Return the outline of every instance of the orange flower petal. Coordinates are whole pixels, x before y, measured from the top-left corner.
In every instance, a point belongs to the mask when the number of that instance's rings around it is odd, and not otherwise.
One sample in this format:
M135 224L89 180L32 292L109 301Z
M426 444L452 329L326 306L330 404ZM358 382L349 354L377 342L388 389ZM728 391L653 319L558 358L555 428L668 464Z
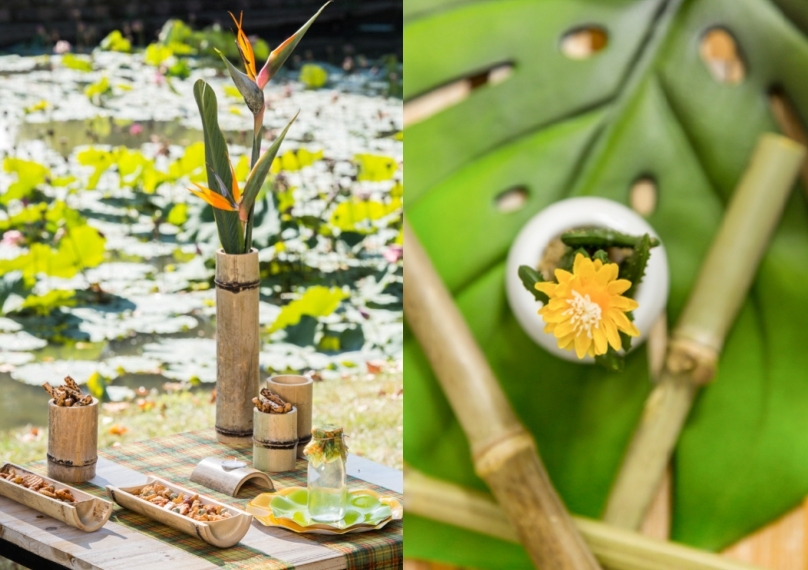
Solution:
M243 14L242 10L238 22L232 12L229 13L237 27L237 37L236 41L238 49L245 67L245 72L254 82L257 74L255 57L253 49L245 33L242 28Z
M199 185L195 184L199 190L190 189L188 190L215 208L223 210L232 211L236 210L223 196Z
M241 200L241 194L235 171L231 161L229 159L229 154L228 156L228 164L230 168L231 172L232 188L232 193L235 203L239 204Z

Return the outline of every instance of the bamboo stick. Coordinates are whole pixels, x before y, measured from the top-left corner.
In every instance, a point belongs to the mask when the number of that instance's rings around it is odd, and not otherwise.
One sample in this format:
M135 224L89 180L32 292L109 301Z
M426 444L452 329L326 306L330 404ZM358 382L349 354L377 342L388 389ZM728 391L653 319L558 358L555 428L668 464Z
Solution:
M787 95L781 90L775 90L770 95L769 102L771 112L783 134L804 146L808 148L808 133L806 133L802 120ZM803 161L800 173L803 185L803 190L808 198L808 159Z
M515 528L519 538L536 566L544 570L592 570L600 568L575 528L561 501L552 486L539 457L533 439L517 419L497 380L471 334L460 313L409 225L404 223L407 256L405 281L413 285L405 289L404 303L405 317L426 355L464 431L469 438L476 472L489 486Z
M751 570L755 567L682 545L651 538L581 517L573 517L574 523L596 557L607 570ZM428 518L514 543L518 542L517 535L501 508L489 497L482 493L432 478L407 467L405 471L405 507L408 513Z
M805 147L780 135L765 134L760 139L748 167L737 188L698 275L695 285L672 333L664 370L660 380L647 399L644 410L607 502L604 520L617 526L634 529L639 527L659 485L681 430L700 386L711 380L727 333L747 293L772 233L777 224L804 157Z

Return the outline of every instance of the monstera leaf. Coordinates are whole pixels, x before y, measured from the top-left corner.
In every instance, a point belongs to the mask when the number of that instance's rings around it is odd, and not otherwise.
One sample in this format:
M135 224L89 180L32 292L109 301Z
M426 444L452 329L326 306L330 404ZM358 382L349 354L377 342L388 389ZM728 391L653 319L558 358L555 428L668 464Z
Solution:
M772 87L783 89L803 117L808 116L808 37L808 9L798 0L782 0L782 9L768 0L437 0L409 0L405 3L406 101L465 78L475 78L469 97L407 128L408 191L405 212L459 306L518 414L534 435L554 483L572 512L598 518L650 386L645 349L630 354L623 374L560 360L539 348L524 333L508 308L503 287L507 250L523 224L539 210L560 199L575 195L598 195L628 204L634 181L652 179L658 192L657 208L647 217L666 245L671 273L668 322L675 323L735 185L761 132L777 130L767 102ZM808 214L803 193L794 192L747 300L727 340L715 382L702 391L675 453L673 539L710 549L723 547L796 505L808 492L808 351L804 350L803 324L808 315ZM474 488L486 489L473 472L467 442L412 335L405 344L407 399L405 445L406 461L425 473ZM529 564L520 548L415 517L408 518L407 554L491 569ZM718 81L699 55L703 37L718 27L733 37L745 72L731 82ZM606 34L607 46L584 60L567 57L560 48L567 34L590 26ZM517 188L526 199L517 210L497 208L498 195ZM511 74L502 82L479 82L487 70L510 65Z

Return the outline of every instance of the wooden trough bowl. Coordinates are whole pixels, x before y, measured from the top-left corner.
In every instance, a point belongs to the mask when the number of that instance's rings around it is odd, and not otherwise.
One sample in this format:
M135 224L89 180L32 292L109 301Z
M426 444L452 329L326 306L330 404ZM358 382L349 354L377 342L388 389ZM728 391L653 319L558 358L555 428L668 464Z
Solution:
M109 484L106 488L111 499L121 506L189 535L199 538L207 543L220 548L229 548L238 543L249 530L253 516L245 512L154 476L150 475L145 484L133 487L118 488ZM222 507L231 514L231 518L210 522L198 521L175 512L168 511L136 495L145 487L157 483L163 485L173 491L188 496L198 495L200 502L204 505L210 504Z
M60 482L11 463L6 463L0 466L0 471L5 471L10 468L22 476L29 475L34 475L53 485L57 490L68 488L76 499L76 503L70 503L51 498L17 484L0 478L0 495L22 504L62 522L70 526L86 532L93 532L101 528L108 520L114 507L110 502L91 495Z

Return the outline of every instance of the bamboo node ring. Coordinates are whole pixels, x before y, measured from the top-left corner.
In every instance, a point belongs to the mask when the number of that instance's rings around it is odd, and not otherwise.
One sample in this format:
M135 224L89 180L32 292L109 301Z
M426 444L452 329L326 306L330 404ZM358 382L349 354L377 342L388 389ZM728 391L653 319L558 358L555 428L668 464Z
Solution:
M475 470L478 476L484 478L489 475L498 472L507 461L519 453L531 449L535 450L535 440L522 426L506 434L501 438L476 453L474 457Z
M670 342L666 362L667 369L674 374L688 373L695 385L704 385L712 381L716 372L718 357L718 351L714 348L700 343L692 339L683 337L674 337Z
M240 293L241 291L258 288L260 285L260 280L257 280L249 282L223 282L216 279L214 281L216 287L236 294Z
M216 432L225 436L232 437L251 438L253 434L252 430L247 431L239 430L231 430L217 426L214 427Z
M93 459L83 462L74 462L69 460L65 460L57 459L49 453L45 455L50 462L63 467L76 468L88 467L97 463L97 458Z

